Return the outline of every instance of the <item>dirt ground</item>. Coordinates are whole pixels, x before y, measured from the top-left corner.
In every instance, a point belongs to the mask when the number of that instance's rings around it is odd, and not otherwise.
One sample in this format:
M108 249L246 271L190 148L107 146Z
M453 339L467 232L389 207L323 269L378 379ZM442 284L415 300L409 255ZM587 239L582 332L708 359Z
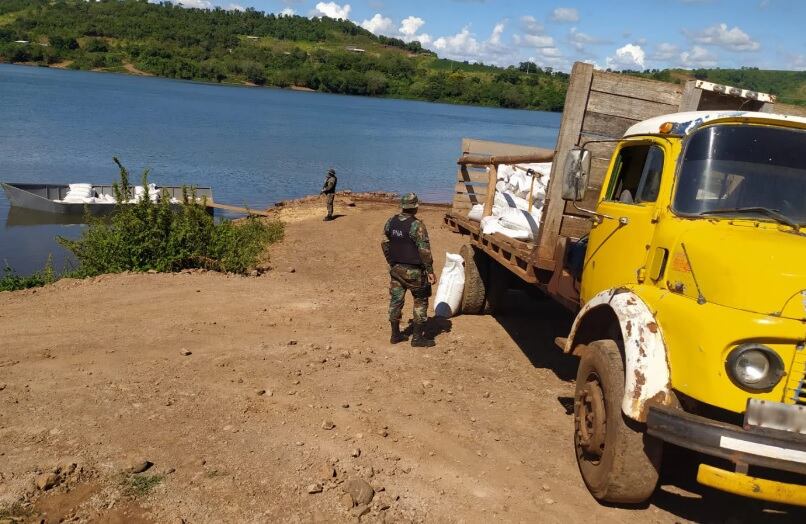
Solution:
M393 206L358 202L357 207L338 206L339 219L323 223L323 203L286 206L280 214L287 225L286 240L270 249L272 270L253 278L202 272L102 276L84 281L66 280L42 289L0 294L0 521L213 522L356 522L407 522L759 522L803 521L804 515L706 491L694 483L697 459L679 451L667 452L661 486L648 506L624 509L598 505L586 490L577 470L572 447L572 401L576 361L553 347L553 338L566 332L571 318L551 302L510 293L511 310L499 317L461 316L432 326L438 346L426 350L388 344L386 265L379 248L381 229ZM430 231L438 269L446 251L457 252L463 240L440 224L444 209L426 208L420 212ZM366 486L352 480L365 480L376 492L370 503L349 510L345 490L360 498ZM409 296L404 319L412 316Z

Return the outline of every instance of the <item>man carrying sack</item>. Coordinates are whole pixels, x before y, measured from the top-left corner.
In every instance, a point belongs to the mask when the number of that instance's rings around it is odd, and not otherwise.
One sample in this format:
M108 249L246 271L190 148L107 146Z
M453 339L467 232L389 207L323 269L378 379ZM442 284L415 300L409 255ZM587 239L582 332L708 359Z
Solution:
M425 338L425 327L427 319L428 300L431 295L431 287L436 281L433 269L433 262L428 234L424 223L415 217L418 207L418 197L413 193L408 193L401 198L401 213L390 218L386 223L384 229L384 236L381 247L391 271L389 317L391 328L390 343L395 344L406 340L400 331L400 323L406 290L410 290L414 301L414 327L411 343L412 347L434 347L435 341Z

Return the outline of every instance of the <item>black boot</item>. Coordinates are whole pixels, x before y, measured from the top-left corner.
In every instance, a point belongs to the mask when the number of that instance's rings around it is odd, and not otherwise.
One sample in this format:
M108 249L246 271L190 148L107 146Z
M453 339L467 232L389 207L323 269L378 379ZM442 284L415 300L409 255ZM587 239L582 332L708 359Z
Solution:
M433 347L436 345L435 341L431 339L427 339L425 336L425 323L421 324L415 324L414 326L412 339L411 344L412 347Z
M390 344L396 344L405 341L406 337L401 333L399 321L390 321L391 327L391 331Z

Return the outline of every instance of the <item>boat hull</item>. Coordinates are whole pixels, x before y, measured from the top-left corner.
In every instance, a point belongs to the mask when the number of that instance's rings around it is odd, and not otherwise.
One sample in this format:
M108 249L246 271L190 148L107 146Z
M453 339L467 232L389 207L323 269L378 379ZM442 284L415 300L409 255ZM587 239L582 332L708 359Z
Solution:
M117 205L111 204L85 203L66 203L53 201L64 199L69 188L67 185L47 184L22 184L2 183L3 188L12 207L18 207L47 213L65 215L84 215L85 211L94 216L101 216L113 213ZM159 188L160 191L167 191L171 198L182 199L183 186L168 186ZM208 202L212 202L212 192L210 187L195 188L196 197L207 197ZM107 194L114 195L114 186L97 185L92 188L99 195ZM212 213L213 208L207 206L208 213ZM182 204L172 204L172 206L178 207Z

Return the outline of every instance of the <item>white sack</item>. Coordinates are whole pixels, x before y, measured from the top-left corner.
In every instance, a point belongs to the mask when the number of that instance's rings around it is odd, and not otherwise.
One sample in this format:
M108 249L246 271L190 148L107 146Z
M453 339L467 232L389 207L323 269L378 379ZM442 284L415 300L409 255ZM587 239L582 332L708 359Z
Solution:
M475 221L480 222L482 218L484 205L480 204L474 204L468 214L468 219Z
M494 233L498 231L498 217L494 216L484 217L481 221L481 225L482 233L489 235Z
M512 230L527 232L527 238L536 238L539 227L539 218L537 219L531 214L519 209L510 209L500 217L499 222L500 226Z
M435 314L440 317L449 318L459 312L461 305L462 298L465 279L464 274L464 260L460 255L456 254L446 253L446 261L441 274L435 298Z

